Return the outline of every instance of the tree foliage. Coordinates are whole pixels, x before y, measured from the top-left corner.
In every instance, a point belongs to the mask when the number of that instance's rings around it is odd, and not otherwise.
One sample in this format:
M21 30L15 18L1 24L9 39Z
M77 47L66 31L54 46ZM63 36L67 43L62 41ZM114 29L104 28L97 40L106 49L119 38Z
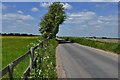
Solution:
M59 25L63 23L65 20L66 16L65 15L65 11L63 10L65 10L63 6L64 5L59 2L53 2L49 7L48 13L44 15L39 25L40 25L40 29L39 30L43 35L44 37L48 39L55 38L57 33L58 33L59 29Z

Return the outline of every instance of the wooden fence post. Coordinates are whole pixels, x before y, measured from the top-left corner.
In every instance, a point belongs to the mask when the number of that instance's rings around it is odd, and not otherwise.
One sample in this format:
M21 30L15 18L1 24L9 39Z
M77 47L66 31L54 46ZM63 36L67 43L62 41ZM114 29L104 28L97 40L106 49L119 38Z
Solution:
M13 63L12 63L8 65L9 67L9 76L10 80L13 80L13 65L12 67Z
M34 62L33 64L34 56L34 48L31 48L30 51L30 70L32 69Z

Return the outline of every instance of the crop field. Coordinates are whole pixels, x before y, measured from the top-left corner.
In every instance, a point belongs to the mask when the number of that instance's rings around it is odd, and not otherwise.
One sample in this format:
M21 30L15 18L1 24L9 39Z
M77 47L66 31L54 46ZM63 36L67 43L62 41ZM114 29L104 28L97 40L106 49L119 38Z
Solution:
M38 43L37 40L38 37L32 36L3 36L1 37L0 38L1 40L2 38L2 68L3 68L8 65L8 64L16 59L27 52L29 49L31 47L37 44ZM28 57L15 67L14 70L13 76L16 78L20 78L27 67L28 67L29 63L29 55ZM4 76L7 77L7 75Z
M118 43L120 42L120 39L94 39L88 38L88 39L96 41L105 42Z

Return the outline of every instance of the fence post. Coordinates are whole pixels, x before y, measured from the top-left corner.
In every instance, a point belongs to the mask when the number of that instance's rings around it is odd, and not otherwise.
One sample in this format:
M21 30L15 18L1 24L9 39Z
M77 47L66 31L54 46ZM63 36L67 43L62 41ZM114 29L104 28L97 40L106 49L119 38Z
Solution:
M13 63L12 63L8 65L9 67L9 76L10 80L13 80L13 65L12 67Z
M33 64L34 56L34 48L31 48L30 51L30 70L31 70L34 63Z

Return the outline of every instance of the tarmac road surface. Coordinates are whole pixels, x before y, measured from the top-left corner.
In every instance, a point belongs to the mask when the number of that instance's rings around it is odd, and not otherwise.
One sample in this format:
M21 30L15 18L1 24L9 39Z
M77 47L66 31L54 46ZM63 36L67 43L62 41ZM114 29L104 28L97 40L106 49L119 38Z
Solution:
M59 58L60 56L60 61L65 72L67 78L118 78L118 57L117 55L109 54L109 52L104 51L97 49L93 48L80 45L76 43L72 43L66 42L62 40L61 40L59 45L58 46L58 54L60 55Z

